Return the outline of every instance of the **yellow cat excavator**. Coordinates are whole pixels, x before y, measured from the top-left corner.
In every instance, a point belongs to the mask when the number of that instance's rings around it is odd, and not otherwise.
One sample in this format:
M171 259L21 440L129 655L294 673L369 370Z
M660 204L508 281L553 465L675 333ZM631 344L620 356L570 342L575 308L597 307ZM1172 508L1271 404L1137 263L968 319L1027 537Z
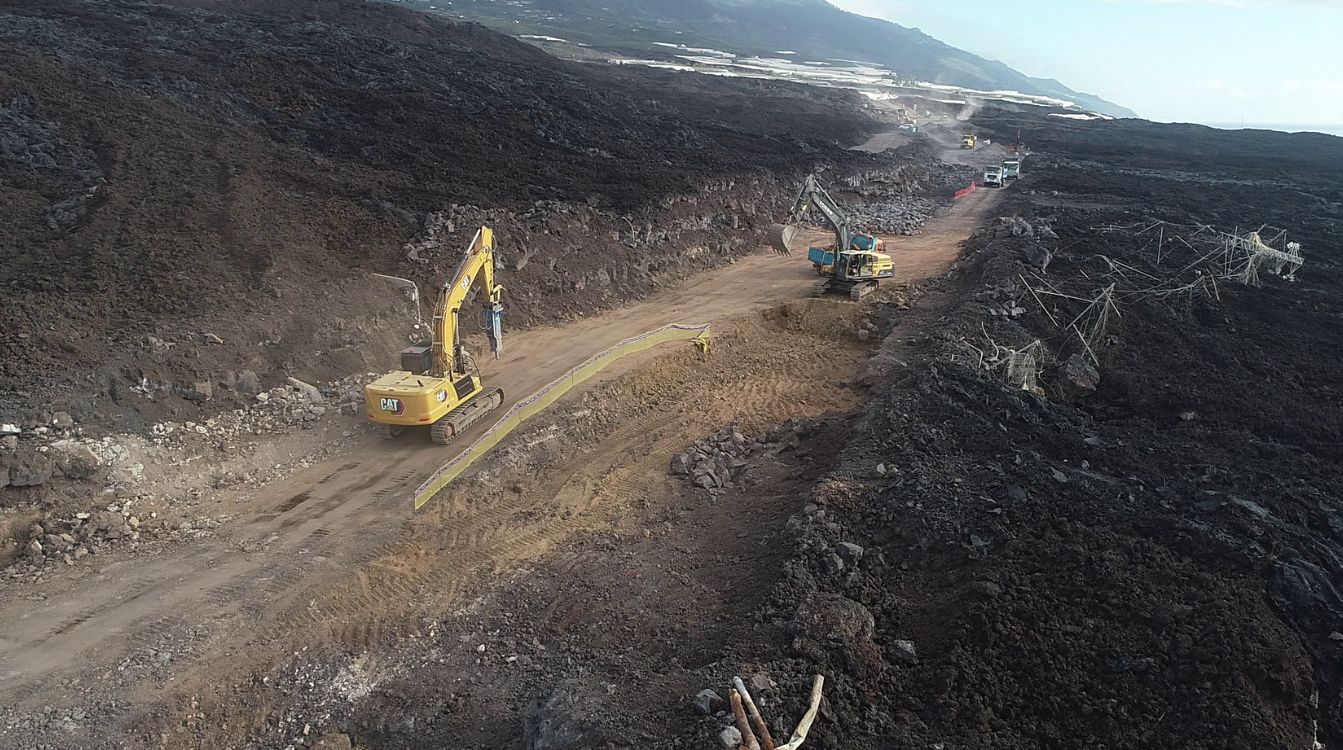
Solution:
M476 281L483 294L482 324L496 358L502 350L502 286L496 285L494 275L502 266L495 253L493 231L482 225L467 249L454 275L442 288L434 311L430 342L402 350L400 360L402 369L383 376L365 388L367 412L371 420L383 426L387 437L395 438L412 426L428 426L434 442L444 444L502 403L504 394L500 388L483 386L474 361L461 343L459 328L459 313Z

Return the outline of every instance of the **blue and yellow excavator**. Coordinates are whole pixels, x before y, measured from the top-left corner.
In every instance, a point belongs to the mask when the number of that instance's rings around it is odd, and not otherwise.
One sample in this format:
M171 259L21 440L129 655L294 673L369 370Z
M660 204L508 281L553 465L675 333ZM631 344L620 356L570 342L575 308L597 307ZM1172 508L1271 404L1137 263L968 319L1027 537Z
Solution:
M852 228L850 217L824 189L814 174L807 177L798 193L788 214L786 223L772 225L770 231L771 244L777 253L791 255L790 246L797 231L797 225L806 219L809 209L814 206L832 227L836 242L828 248L808 247L808 257L819 274L826 278L816 286L815 294L846 293L854 302L876 289L879 279L894 278L894 263L890 256L882 252L882 240L872 235L855 232Z
M459 328L459 315L474 285L478 284L483 295L481 320L492 351L497 358L502 349L503 287L495 283L495 271L503 267L495 253L493 231L482 225L468 247L452 278L442 286L433 316L431 341L401 351L401 369L383 376L367 386L365 392L367 413L371 420L383 426L387 437L395 438L412 426L428 427L434 443L446 443L503 402L503 391L496 387L484 388L473 360L462 344Z

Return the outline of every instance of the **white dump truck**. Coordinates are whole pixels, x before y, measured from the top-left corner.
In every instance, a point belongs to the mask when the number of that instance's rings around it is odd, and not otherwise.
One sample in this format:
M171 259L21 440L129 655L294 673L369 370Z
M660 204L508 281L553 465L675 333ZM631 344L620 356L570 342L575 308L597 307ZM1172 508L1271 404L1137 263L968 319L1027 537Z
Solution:
M1003 169L999 166L989 166L984 169L983 178L983 182L984 186L1002 187L1003 183Z

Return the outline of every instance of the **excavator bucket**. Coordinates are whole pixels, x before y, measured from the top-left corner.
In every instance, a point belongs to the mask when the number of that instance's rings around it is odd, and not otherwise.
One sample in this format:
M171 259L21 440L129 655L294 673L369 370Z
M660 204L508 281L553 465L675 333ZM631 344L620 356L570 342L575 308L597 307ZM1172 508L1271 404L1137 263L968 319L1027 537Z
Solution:
M770 244L777 254L784 255L790 255L791 251L790 247L797 231L795 226L775 223L771 225L769 230Z

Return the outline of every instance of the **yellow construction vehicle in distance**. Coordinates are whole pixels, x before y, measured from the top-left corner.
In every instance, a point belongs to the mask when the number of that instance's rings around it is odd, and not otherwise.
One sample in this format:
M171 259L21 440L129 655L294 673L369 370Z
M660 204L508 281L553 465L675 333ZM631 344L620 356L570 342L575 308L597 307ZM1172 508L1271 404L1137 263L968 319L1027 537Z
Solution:
M977 136L974 134L964 134L961 140L960 148L965 149L975 149L977 142Z
M442 288L434 311L430 341L401 351L401 369L383 376L367 386L365 392L367 413L371 420L383 426L387 437L395 438L414 425L428 427L434 443L446 443L489 412L502 404L503 392L499 388L483 386L474 362L462 344L459 328L460 311L477 281L485 297L482 312L482 324L496 358L502 350L502 287L495 283L495 271L503 267L495 253L493 231L483 225L473 239L453 276Z

